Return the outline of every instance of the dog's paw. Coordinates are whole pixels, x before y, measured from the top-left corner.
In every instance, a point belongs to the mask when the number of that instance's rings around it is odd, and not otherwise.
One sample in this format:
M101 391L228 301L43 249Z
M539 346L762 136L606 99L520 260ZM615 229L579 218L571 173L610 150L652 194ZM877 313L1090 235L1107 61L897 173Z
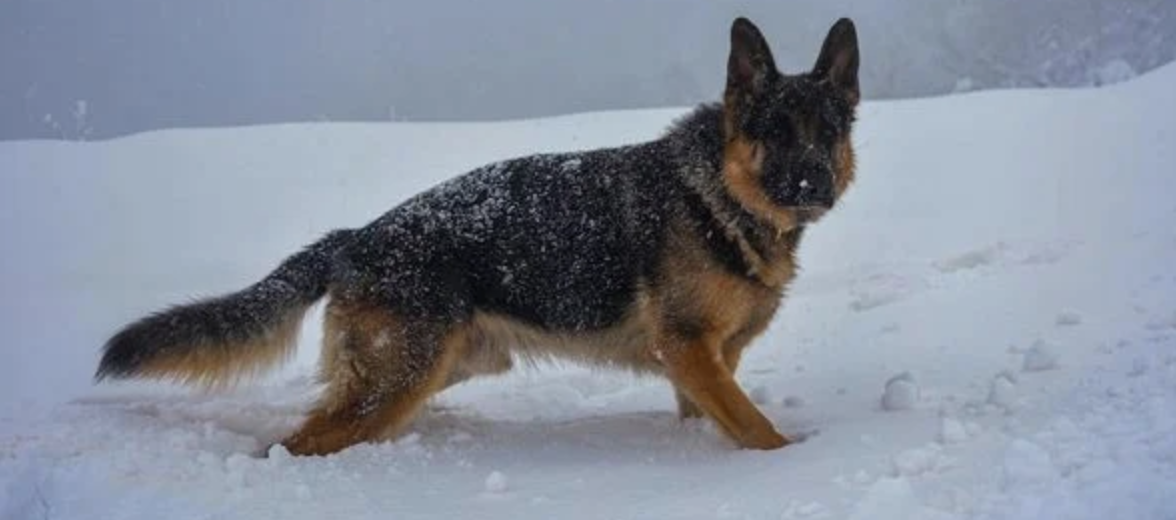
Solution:
M769 430L755 434L744 439L741 443L743 447L748 449L769 450L773 450L785 447L794 441L773 430Z

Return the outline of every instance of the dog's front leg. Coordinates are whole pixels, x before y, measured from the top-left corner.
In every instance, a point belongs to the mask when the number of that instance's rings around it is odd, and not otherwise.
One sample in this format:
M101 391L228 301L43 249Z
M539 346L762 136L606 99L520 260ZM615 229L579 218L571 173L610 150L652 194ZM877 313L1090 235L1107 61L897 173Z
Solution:
M660 356L665 366L667 375L678 391L720 425L722 429L744 448L761 449L777 449L789 444L789 440L777 431L771 421L762 414L738 385L717 346L712 347L702 340L676 345L665 345Z

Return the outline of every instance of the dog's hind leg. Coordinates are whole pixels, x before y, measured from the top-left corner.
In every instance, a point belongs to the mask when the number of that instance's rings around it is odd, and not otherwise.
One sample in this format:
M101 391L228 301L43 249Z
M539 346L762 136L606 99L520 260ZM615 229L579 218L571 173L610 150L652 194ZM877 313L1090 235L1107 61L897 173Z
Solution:
M336 452L357 443L392 437L402 432L431 395L440 390L448 379L455 362L465 349L468 335L464 326L451 325L448 329L435 324L427 325L410 322L383 308L333 303L328 307L324 335L326 341L321 377L329 384L326 393L300 429L281 443L294 455L322 455Z

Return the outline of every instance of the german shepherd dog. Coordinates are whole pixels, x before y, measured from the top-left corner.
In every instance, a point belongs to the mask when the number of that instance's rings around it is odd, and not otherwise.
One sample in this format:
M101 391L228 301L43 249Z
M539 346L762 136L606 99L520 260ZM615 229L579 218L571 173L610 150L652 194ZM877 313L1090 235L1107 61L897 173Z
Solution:
M292 454L329 454L358 443L394 437L403 431L431 395L474 376L507 372L515 359L564 359L664 376L674 387L681 417L709 417L742 448L775 449L789 444L738 385L734 377L743 350L768 326L797 270L795 252L806 229L832 207L852 181L855 171L851 132L859 99L857 35L849 18L832 25L812 70L794 75L779 73L767 42L752 22L738 17L731 27L727 79L722 102L701 105L674 123L659 139L634 145L580 152L533 155L486 165L420 193L361 228L334 231L290 257L262 280L238 292L165 309L126 326L107 342L95 379L147 377L218 386L271 366L291 354L303 315L317 301L328 296L320 372L326 390L300 428L281 442Z

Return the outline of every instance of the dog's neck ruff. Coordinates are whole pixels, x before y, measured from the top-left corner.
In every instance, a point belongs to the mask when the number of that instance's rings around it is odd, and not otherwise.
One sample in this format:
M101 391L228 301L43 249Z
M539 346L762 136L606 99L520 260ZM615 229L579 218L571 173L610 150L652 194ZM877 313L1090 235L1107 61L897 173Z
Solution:
M711 189L700 189L688 182L688 186L699 196L710 217L722 232L723 237L736 247L747 270L746 275L768 288L777 288L787 281L780 273L780 264L788 260L782 256L792 253L782 242L788 239L784 235L797 234L803 231L803 224L787 231L776 228L773 223L760 219L740 207L724 193Z
M726 190L723 180L723 117L721 105L713 104L699 107L677 122L667 135L672 155L679 158L674 171L684 185L702 203L707 217L717 233L738 252L739 260L748 277L769 288L780 288L790 277L791 269L789 265L792 244L803 230L803 223L790 230L779 229L775 224L752 213L742 206Z

